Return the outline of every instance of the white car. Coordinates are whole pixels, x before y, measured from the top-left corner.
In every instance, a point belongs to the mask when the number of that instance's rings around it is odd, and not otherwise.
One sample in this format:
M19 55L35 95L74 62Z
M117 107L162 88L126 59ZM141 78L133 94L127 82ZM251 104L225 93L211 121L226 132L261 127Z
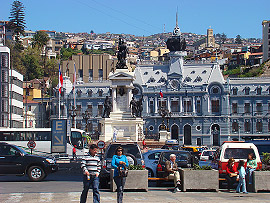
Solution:
M200 158L201 161L204 161L209 160L209 156L213 156L215 151L216 150L206 150L202 151Z

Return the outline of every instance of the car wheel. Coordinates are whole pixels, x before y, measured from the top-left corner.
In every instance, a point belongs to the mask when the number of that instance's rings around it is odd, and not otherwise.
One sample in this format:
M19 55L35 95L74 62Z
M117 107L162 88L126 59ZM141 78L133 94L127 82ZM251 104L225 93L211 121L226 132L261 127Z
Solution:
M42 167L38 166L31 166L28 170L27 174L28 174L29 179L32 181L39 181L43 180L46 176L46 175Z
M137 165L137 161L134 155L127 153L126 155L129 165Z

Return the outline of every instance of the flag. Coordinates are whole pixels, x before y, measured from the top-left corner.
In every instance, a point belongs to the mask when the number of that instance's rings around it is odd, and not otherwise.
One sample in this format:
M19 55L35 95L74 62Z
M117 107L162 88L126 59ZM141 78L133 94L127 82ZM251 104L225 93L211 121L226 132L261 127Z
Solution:
M61 93L61 89L63 86L63 76L61 72L60 65L59 63L59 84L58 84L60 95Z
M163 94L161 89L160 92L161 93L159 93L161 97L162 98L163 98Z
M75 89L76 77L76 70L75 61L74 63L74 69L73 82L73 91Z

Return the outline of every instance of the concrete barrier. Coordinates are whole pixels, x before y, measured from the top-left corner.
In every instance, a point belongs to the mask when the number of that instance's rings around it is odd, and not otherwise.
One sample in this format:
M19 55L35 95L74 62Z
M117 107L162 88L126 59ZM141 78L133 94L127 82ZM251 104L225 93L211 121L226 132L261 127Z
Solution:
M124 189L135 190L143 190L148 191L148 170L129 170L128 173L128 177L127 175L126 182L124 188ZM115 183L113 179L113 174L114 170L112 169L110 172L110 182L111 182L110 186L110 190L112 191L116 191L117 188Z
M270 191L270 171L254 171L253 174L253 192L264 191Z
M191 190L213 190L218 191L219 189L219 174L218 170L202 170L184 169L180 169L181 183L182 191Z

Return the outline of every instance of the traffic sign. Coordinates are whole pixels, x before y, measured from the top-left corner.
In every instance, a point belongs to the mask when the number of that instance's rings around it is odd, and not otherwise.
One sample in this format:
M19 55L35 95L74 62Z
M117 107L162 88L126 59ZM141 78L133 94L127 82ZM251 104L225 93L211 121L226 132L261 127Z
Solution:
M31 140L27 143L28 148L32 150L33 149L37 146L36 145L35 141Z
M66 153L67 143L67 124L68 124L66 119L53 119L52 122L52 131L51 136L52 134L51 147L51 152L54 153Z
M98 148L100 149L104 149L105 147L105 142L100 140L97 144Z

